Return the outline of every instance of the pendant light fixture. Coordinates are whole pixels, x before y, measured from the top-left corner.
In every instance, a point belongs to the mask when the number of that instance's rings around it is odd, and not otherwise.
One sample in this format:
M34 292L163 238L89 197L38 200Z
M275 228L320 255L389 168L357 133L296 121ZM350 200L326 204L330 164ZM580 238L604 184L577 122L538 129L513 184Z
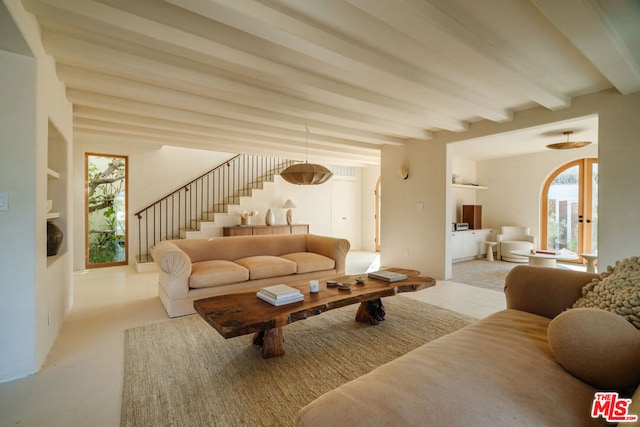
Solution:
M571 131L566 131L562 133L567 137L567 142L561 142L547 145L546 147L552 149L559 149L557 150L565 149L569 149L580 148L592 143L589 141L569 141L569 137L574 133Z
M309 131L307 126L305 126L305 133L306 149L305 162L292 165L288 167L280 173L281 177L290 183L298 185L316 185L324 183L332 177L332 172L324 166L316 164L311 164L307 162L308 154L308 135Z

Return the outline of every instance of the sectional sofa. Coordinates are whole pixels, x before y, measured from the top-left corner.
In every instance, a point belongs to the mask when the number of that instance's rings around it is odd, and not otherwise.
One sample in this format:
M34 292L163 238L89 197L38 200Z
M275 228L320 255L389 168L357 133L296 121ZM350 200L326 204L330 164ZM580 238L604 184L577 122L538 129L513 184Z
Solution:
M602 391L619 393L619 404L631 399L627 414L640 416L640 392L636 390L640 380L640 332L632 322L638 322L639 309L640 267L636 259L635 264L606 290L597 275L576 271L524 266L517 266L508 275L505 285L507 308L467 327L428 343L409 353L323 395L300 410L297 422L298 427L353 426L461 426L487 427L506 426L606 426L606 414L615 415L610 400L603 399L599 404L596 416L591 415L596 392ZM594 300L588 300L599 287L602 294ZM610 290L617 287L626 287L626 291Z

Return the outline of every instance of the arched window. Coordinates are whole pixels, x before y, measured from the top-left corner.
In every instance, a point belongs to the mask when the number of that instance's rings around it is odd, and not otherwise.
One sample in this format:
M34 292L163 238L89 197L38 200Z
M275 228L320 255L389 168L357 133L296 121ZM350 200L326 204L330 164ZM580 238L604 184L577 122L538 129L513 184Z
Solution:
M552 173L545 183L542 194L541 209L542 224L540 245L542 249L556 250L567 249L578 254L585 253L595 253L597 249L598 164L596 158L587 158L574 161L564 165Z

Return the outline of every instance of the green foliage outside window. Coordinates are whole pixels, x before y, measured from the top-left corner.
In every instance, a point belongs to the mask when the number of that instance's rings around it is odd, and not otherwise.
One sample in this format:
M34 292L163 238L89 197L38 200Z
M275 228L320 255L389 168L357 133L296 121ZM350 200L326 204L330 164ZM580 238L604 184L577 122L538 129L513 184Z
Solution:
M88 164L88 201L89 223L89 263L93 264L121 262L125 260L125 224L119 217L118 213L125 210L124 202L125 178L126 167L124 158L111 158L95 156L90 156Z

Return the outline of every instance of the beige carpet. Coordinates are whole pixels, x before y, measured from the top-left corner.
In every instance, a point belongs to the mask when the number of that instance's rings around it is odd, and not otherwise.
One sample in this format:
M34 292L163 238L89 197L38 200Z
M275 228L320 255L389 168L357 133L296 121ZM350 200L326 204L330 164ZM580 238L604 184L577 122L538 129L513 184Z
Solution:
M509 272L515 267L519 265L527 265L527 263L517 263L502 261L489 262L484 259L474 259L474 260L452 263L452 277L448 280L473 286L504 292L504 285L505 279ZM557 263L557 268L562 269L568 269L585 271L586 267L582 265Z
M127 330L125 336L125 364L121 426L292 426L299 409L325 392L362 375L383 364L425 343L474 322L472 318L407 298L393 297L383 299L388 317L377 326L360 324L353 320L357 306L344 307L286 326L285 331L286 354L282 357L263 360L248 336L226 340L196 315Z
M448 280L469 285L503 292L505 279L511 269L521 264L502 261L489 262L484 259L477 259L452 264L452 277Z

